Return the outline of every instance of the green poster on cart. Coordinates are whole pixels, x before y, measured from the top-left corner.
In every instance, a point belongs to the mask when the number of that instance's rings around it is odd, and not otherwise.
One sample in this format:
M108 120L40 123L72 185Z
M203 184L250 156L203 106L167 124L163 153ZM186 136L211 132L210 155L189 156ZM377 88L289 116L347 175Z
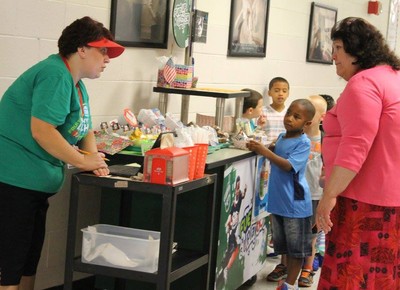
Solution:
M239 161L233 163L226 168L224 174L222 203L221 204L218 249L216 261L216 267L215 290L235 290L255 275L263 268L266 258L267 232L266 218L255 219L253 214L254 208L255 181L256 167L256 156Z

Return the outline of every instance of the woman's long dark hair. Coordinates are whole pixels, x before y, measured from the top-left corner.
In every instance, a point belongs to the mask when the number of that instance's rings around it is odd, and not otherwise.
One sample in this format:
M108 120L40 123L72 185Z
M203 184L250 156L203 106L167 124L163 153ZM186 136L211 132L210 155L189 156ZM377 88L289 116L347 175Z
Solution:
M391 66L395 70L400 70L400 60L388 46L383 36L379 30L371 24L361 18L353 17L348 17L337 23L333 28L331 32L331 40L342 40L346 52L357 59L355 63L362 69L368 69L380 64L386 64Z

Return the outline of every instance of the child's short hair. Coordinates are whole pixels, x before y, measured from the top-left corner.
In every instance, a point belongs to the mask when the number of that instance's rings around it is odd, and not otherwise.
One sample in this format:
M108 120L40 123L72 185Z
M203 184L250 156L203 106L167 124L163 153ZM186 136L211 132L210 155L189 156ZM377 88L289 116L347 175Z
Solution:
M256 108L260 99L263 99L262 95L258 92L254 90L247 88L241 90L250 92L250 96L244 98L243 104L243 108L242 113L244 114L250 108Z
M335 106L336 103L332 96L325 94L319 94L320 96L324 98L327 103L327 111L328 111L334 106Z
M273 86L276 82L283 82L287 84L288 85L288 89L290 89L290 87L289 83L285 78L281 77L276 77L272 79L269 83L269 90L271 90Z
M292 104L294 103L298 103L304 107L306 112L307 118L308 116L308 121L310 121L312 120L314 116L316 111L314 106L311 101L310 101L307 99L297 99L293 101Z

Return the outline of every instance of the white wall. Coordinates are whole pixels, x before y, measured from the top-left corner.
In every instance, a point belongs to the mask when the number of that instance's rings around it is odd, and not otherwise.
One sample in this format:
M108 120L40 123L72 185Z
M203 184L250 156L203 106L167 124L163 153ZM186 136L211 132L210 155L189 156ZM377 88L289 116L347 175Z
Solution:
M253 58L227 57L227 48L231 0L197 0L197 8L209 12L208 37L206 44L194 43L194 55L196 62L195 70L199 80L198 87L209 87L235 89L250 87L264 93L269 80L276 76L283 76L289 80L291 87L290 96L291 100L317 93L327 93L337 98L346 83L335 75L335 66L310 63L305 62L311 1L305 0L271 0L268 24L267 51L265 58ZM57 52L57 40L63 28L77 18L88 15L102 22L109 28L111 0L0 0L0 97L18 75L35 63L51 54ZM124 108L131 108L136 114L142 108L152 108L158 106L158 94L151 92L156 83L157 67L156 58L163 55L173 55L183 64L184 49L177 47L170 32L167 49L136 48L128 48L121 57L112 60L99 80L87 80L86 84L90 95L94 126L98 127L101 121L107 121L120 116ZM63 283L63 271L68 209L69 183L67 179L66 187L52 199L48 217L48 231L37 277L37 289L42 289ZM389 0L381 0L384 12L379 16L367 14L368 0L322 0L317 2L338 8L338 20L348 16L357 16L362 17L373 23L386 35L389 6ZM194 121L196 112L214 115L215 99L191 97L189 119ZM168 111L179 114L180 110L180 96L171 94ZM97 212L82 210L80 215L88 224L96 222ZM86 204L90 208L96 208L89 199L97 200L94 193L88 193ZM234 114L234 101L227 101L226 114Z

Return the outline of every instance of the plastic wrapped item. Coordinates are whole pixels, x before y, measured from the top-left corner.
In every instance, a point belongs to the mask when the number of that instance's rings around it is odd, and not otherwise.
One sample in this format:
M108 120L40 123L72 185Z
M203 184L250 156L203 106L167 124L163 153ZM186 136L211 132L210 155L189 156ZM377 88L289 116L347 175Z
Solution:
M259 142L265 146L267 146L271 144L272 142L268 140L268 136L263 132L256 131L253 138L254 138L254 140Z
M153 110L149 109L141 109L137 117L138 121L142 123L147 127L150 128L154 126L158 125L157 117Z
M171 131L175 130L179 128L183 128L184 126L182 122L176 118L170 113L166 113L165 119L165 123L167 130L171 130Z
M188 131L187 131L190 135L194 143L209 143L209 134L208 130L204 129L205 128L195 127L192 126L187 128Z
M157 119L156 118L158 125L165 126L165 118L162 114L160 110L157 108L153 108L152 110L155 115L156 115Z
M233 136L232 137L232 142L235 148L244 150L248 150L247 146L246 148L246 143L247 143L249 139L246 134L242 131L237 134Z
M203 129L207 130L208 134L208 141L207 143L212 146L215 146L219 144L219 141L218 137L217 132L213 127L209 126L203 126Z
M186 129L187 128L179 128L175 130L176 136L174 139L174 143L176 147L184 148L185 147L189 147L194 145L194 143L190 135Z

